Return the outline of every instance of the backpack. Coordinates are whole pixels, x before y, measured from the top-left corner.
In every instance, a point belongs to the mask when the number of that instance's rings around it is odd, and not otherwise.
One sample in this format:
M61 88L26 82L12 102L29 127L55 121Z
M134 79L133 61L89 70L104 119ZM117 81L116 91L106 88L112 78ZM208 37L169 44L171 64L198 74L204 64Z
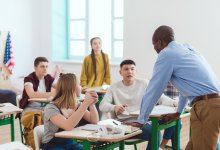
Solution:
M34 136L34 128L39 125L42 125L43 123L43 111L30 111L32 112L27 112L23 114L21 118L21 122L24 127L23 133L25 140L26 144L30 146L34 149L35 149Z

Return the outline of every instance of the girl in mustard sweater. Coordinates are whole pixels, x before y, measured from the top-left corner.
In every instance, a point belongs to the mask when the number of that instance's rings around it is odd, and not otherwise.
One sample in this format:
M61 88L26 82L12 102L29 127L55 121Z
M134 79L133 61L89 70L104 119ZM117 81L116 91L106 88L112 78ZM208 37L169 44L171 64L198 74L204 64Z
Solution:
M92 87L101 86L105 83L109 85L111 84L110 75L110 70L109 59L107 54L103 53L102 48L102 42L100 38L99 37L95 37L90 40L91 47L92 49L91 54L85 57L84 60L82 67L81 75L80 80L80 85L83 87Z

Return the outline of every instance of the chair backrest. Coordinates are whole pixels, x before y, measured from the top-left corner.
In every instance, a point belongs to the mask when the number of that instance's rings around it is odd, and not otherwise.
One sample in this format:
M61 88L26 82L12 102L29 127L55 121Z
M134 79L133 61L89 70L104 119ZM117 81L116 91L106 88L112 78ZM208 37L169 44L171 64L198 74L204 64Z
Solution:
M22 97L22 94L20 94L16 96L16 103L17 107L19 107L20 109L19 103Z
M40 150L40 147L43 135L44 135L44 125L40 125L34 128L34 136L35 148L36 150Z

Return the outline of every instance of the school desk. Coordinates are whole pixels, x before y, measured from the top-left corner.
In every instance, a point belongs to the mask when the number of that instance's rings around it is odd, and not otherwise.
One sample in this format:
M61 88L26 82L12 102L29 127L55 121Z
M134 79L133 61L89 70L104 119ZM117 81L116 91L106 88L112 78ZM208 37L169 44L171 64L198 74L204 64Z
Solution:
M10 126L11 134L11 141L14 141L15 140L14 125L14 114L17 113L22 112L22 109L19 108L10 103L1 103L0 106L0 126L1 126L5 125L10 124L11 128Z
M0 145L0 149L3 150L32 150L26 146L19 141L15 141L13 142L7 143Z
M72 139L81 140L83 145L83 150L89 150L92 144L92 143L97 142L107 142L112 144L107 144L107 145L101 148L97 148L97 149L101 149L105 150L109 149L113 149L117 147L119 147L119 150L124 150L124 140L125 140L132 137L142 133L142 130L137 130L131 133L129 133L125 135L118 137L101 137L95 133L97 132L95 131L93 131L83 130L79 128L74 128L73 130L69 131L65 131L59 132L55 134L55 137L64 138L68 138Z
M174 135L175 141L175 145L173 145L173 146L175 150L179 150L180 148L180 119L176 119L178 120L172 122L168 124L164 124L160 122L159 124L159 122L163 114L171 113L175 113L176 112L176 108L174 107L159 105L157 106L155 106L149 117L152 122L152 149L158 150L157 149L159 148L158 141L159 137L158 136L158 132L161 130L163 130L170 127L175 126L175 131ZM141 111L130 112L130 116L139 116L140 112ZM191 114L186 112L182 114L180 118L186 117L190 115Z

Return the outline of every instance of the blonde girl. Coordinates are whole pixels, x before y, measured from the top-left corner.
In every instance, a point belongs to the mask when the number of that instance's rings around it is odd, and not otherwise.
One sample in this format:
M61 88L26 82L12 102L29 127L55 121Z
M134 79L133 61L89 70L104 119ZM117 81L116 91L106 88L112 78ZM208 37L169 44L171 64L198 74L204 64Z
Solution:
M54 135L57 132L65 130L71 130L76 127L79 123L82 118L89 122L95 124L97 123L99 119L97 111L95 105L98 99L97 93L93 91L87 92L85 96L85 100L80 104L76 99L77 92L80 86L78 85L76 76L73 74L67 73L69 74L62 74L59 79L57 83L56 90L56 94L51 103L45 107L44 120L45 135L43 136L42 143L42 148L45 150L70 150L77 149L82 150L82 145L75 142L71 139L56 138ZM88 110L89 107L89 112Z

